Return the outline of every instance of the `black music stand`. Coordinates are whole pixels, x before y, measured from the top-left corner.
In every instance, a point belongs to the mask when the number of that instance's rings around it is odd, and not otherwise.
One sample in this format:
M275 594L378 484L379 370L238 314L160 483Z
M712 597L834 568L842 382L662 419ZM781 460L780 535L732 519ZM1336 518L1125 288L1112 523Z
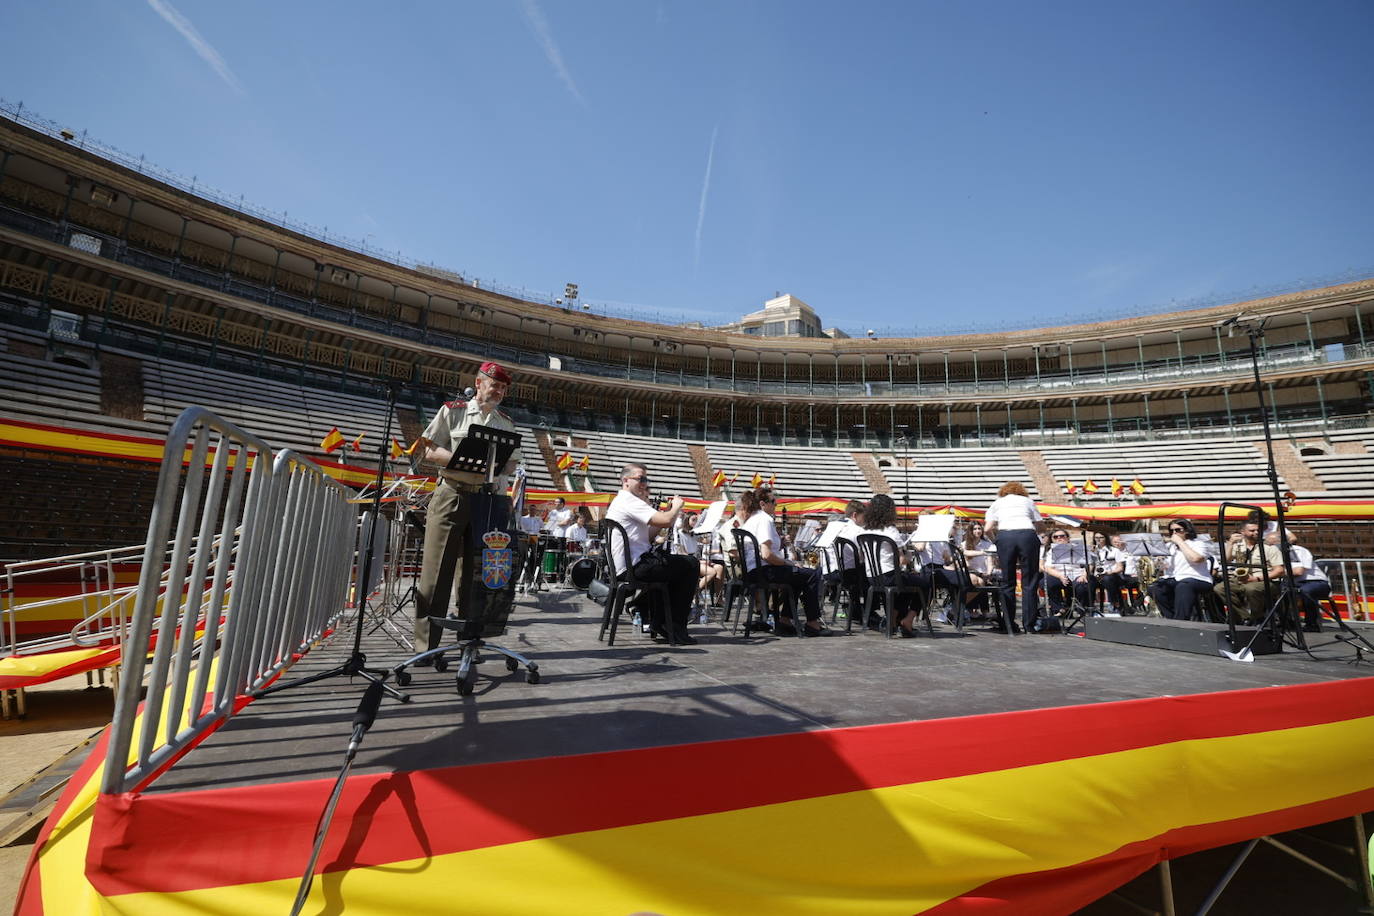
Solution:
M510 576L501 588L478 592L474 583L469 589L468 607L461 609L466 617L429 616L430 624L459 634L457 643L419 652L393 667L397 683L405 687L411 680L410 667L430 661L440 673L448 669L447 653L460 652L456 681L459 694L466 696L473 692L482 650L489 650L505 657L507 670L513 672L523 665L526 669L526 683L535 684L539 681L538 665L515 651L485 641L485 637L498 636L505 632L513 601L518 550L512 555ZM509 525L507 507L497 505L506 498L495 490L498 469L504 467L521 441L520 434L482 425L473 425L455 448L446 469L482 476L485 482L479 495L485 495L485 526L490 533L492 523ZM473 536L481 506L475 508L466 537ZM470 578L474 572L464 562L463 575ZM518 538L507 542L519 545Z

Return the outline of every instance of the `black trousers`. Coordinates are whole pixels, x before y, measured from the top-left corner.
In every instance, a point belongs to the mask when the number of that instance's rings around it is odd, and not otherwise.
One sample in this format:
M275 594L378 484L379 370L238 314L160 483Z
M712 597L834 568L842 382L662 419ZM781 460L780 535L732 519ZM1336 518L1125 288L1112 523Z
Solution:
M1038 597L1037 592L1040 582L1039 561L1040 543L1034 529L999 530L996 541L1000 565L1004 578L1002 601L1004 610L1009 616L1014 614L1016 586L1016 570L1021 571L1022 605L1022 625L1029 631L1038 616Z
M1054 575L1045 575L1045 588L1050 610L1056 614L1062 611L1069 602L1071 593L1085 609L1091 605L1091 589L1086 579L1073 581L1066 583Z
M1199 615L1201 609L1197 606L1212 585L1200 580L1163 578L1156 580L1151 589L1151 593L1165 618L1190 620Z
M635 578L641 581L666 584L669 597L668 619L674 630L685 630L689 620L691 607L699 577L699 561L694 557L683 555L668 555L648 550L636 563L634 569ZM650 611L650 619L654 623L662 626L664 609L658 607L656 601Z
M820 616L820 591L821 575L818 569L785 565L765 565L756 569L752 576L762 575L769 582L790 585L802 605L807 620L818 620Z

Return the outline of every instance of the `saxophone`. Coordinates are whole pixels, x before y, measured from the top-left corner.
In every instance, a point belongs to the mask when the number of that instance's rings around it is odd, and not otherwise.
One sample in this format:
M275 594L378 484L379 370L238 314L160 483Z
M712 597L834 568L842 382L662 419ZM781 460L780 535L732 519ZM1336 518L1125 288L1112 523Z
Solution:
M1239 579L1246 579L1251 576L1252 571L1249 565L1252 549L1242 540L1235 543L1232 547L1230 559L1232 576Z

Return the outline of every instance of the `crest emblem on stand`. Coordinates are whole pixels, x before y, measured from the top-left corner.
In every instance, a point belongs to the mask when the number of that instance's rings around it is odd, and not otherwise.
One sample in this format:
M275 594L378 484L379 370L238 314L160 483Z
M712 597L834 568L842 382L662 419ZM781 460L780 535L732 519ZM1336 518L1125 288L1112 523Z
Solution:
M488 588L494 590L505 588L511 582L513 567L513 554L509 547L511 540L510 534L500 530L493 530L485 534L482 539L486 547L482 552L482 582Z

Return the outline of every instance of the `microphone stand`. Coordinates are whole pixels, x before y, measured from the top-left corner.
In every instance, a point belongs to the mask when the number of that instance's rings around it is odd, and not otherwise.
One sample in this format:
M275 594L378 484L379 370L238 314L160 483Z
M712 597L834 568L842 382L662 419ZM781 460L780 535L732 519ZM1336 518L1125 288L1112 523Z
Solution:
M386 685L382 680L373 680L364 693L352 721L353 730L346 750L344 761L329 798L319 820L309 861L301 878L290 916L298 916L308 898L313 882L315 869L344 785L361 742L375 720Z
M300 686L339 676L353 677L360 676L391 697L404 703L410 700L409 696L384 683L389 673L388 669L367 667L365 654L360 649L367 607L365 596L360 592L368 586L374 560L376 527L378 523L391 427L398 387L395 382L388 382L387 410L378 455L378 462L363 562L356 584L354 597L357 609L351 653L344 662L326 671L277 684L251 692L250 696L255 699Z

